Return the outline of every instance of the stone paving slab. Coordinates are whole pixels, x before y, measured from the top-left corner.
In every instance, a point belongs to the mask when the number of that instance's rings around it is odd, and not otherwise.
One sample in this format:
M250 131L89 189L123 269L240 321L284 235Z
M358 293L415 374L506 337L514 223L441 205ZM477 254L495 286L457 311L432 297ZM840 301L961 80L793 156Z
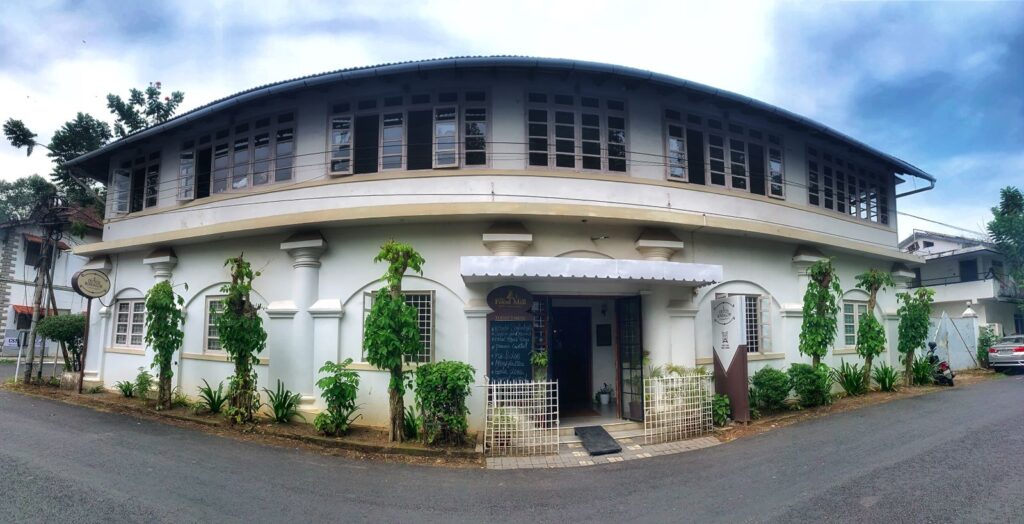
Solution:
M641 439L620 439L623 449L621 453L592 457L584 451L580 445L573 443L560 445L558 454L518 457L487 457L486 462L487 469L548 469L568 467L578 467L618 463L631 460L643 459L666 455L681 453L714 446L721 443L715 436L705 436L686 440L645 445Z

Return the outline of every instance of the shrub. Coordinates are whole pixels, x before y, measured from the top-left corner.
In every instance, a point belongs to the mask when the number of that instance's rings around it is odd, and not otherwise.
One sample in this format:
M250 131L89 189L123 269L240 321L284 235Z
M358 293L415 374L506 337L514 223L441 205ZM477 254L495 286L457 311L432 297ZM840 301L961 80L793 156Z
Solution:
M183 310L184 298L174 292L171 282L164 280L154 285L146 294L145 313L145 343L154 351L154 358L151 368L157 369L158 394L157 409L168 409L175 405L171 383L173 375L173 356L181 347L184 335L182 328L184 317Z
M229 378L228 395L229 399L226 408L226 416L233 423L252 423L254 413L259 410L261 404L257 390L257 375L255 368L259 361L258 354L265 349L267 336L259 312L260 307L251 300L253 280L261 274L252 270L250 265L241 255L225 261L225 266L230 266L231 282L221 287L221 291L226 295L223 301L223 309L217 320L217 328L221 345L234 365L234 374Z
M841 361L840 367L831 370L832 379L845 391L847 395L856 396L863 394L867 390L864 380L864 372L860 365L848 363Z
M935 366L930 362L926 356L919 356L912 364L912 379L914 385L932 385L935 370Z
M756 372L751 379L752 385L751 405L770 412L780 410L785 407L785 401L788 397L792 388L790 377L783 371L770 367L764 367Z
M896 390L896 385L899 380L899 372L893 367L885 363L882 364L874 369L872 376L881 391L890 392Z
M465 403L475 376L475 369L468 364L455 361L440 361L419 366L416 371L416 402L422 417L423 437L427 443L461 444L465 441L468 424L467 416L469 412Z
M187 408L192 407L194 403L191 400L181 389L180 387L175 387L171 393L171 407L182 407Z
M277 379L277 384L276 391L272 391L266 388L264 390L268 397L268 404L272 409L274 421L281 423L289 423L293 417L297 416L305 420L305 417L298 412L298 408L301 400L301 394L292 392L286 389L281 381Z
M415 439L419 436L420 428L422 425L422 417L417 414L413 406L407 406L405 410L404 423L405 437L410 440Z
M85 325L85 319L83 314L66 314L64 315L51 315L38 320L37 329L38 335L63 344L70 356L70 361L65 361L65 366L72 371L79 371L81 367L80 359Z
M751 387L748 389L749 411L751 420L755 420L761 417L762 414L759 406L763 405L760 396L760 394L756 388Z
M103 393L107 390L103 384L98 384L86 389L86 393L91 394L96 394Z
M153 376L144 367L139 367L139 372L135 380L135 392L137 396L143 400L147 400L153 384Z
M115 386L125 398L130 398L134 397L135 393L135 383L130 381L118 381Z
M354 415L357 408L356 401L359 383L359 376L357 372L347 368L352 362L352 358L339 363L328 361L320 368L320 373L328 374L317 382L317 386L322 390L321 395L327 405L326 409L315 417L314 425L318 431L327 435L334 435L343 434L347 432L352 422L362 415Z
M713 399L712 406L712 413L713 421L716 426L726 426L731 410L729 397L722 394L716 394Z
M221 412L227 399L223 390L224 386L223 382L219 382L217 390L213 389L204 378L204 386L199 386L199 392L200 400L197 404L198 407L207 409L211 414L216 414Z
M790 366L788 373L795 392L799 399L800 407L810 407L830 404L832 399L830 391L832 382L829 367L823 364L813 365L798 363Z
M977 346L977 357L978 365L983 368L988 368L988 350L997 343L998 339L995 334L995 332L990 326L981 326Z

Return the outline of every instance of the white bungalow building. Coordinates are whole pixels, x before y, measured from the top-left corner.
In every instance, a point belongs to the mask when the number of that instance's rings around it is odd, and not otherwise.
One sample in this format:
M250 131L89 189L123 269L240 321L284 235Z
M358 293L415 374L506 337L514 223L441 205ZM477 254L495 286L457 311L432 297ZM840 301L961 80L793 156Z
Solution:
M424 346L415 363L448 359L472 363L480 385L488 378L515 378L518 371L490 352L487 295L498 286L517 285L533 296L532 347L550 350L550 377L558 380L562 417L589 413L595 392L606 382L615 389L613 416L639 420L633 379L647 372L636 357L648 352L650 364L708 365L712 362L710 302L719 295L744 295L751 370L806 360L797 351L806 266L823 257L834 257L846 292L832 363L857 359L852 348L857 317L865 312L866 294L853 288L854 275L874 267L888 270L907 283L920 259L897 248L897 201L905 178L935 179L909 164L808 119L746 97L656 73L598 63L514 57L482 57L433 60L340 70L259 87L221 99L80 157L73 164L111 189L102 241L74 250L109 272L113 290L92 315L86 379L110 384L133 376L153 355L142 343L142 296L160 278L187 285L185 339L174 380L191 394L204 378L214 384L232 374L212 324L226 275L224 259L242 252L262 274L255 282L270 338L258 373L261 387L280 380L303 396L307 411L320 409L316 370L327 360L353 359L362 374L362 422L384 425L387 415L387 375L362 362L362 321L385 268L371 261L381 243L392 238L413 244L426 259L423 275L409 275L404 283L408 301L419 309ZM875 313L884 319L893 349L896 330L894 293L887 293ZM480 428L485 399L478 388L471 399L472 426ZM896 361L891 349L881 359Z

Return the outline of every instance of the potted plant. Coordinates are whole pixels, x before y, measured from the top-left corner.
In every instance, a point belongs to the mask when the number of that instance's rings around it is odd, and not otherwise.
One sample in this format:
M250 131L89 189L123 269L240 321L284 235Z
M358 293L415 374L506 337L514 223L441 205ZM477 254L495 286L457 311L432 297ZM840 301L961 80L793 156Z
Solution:
M597 392L596 397L600 405L604 406L609 404L611 399L614 392L613 388L607 383L604 383L601 389Z
M531 352L530 360L533 368L533 380L536 382L548 380L547 379L548 354L546 350L536 350Z

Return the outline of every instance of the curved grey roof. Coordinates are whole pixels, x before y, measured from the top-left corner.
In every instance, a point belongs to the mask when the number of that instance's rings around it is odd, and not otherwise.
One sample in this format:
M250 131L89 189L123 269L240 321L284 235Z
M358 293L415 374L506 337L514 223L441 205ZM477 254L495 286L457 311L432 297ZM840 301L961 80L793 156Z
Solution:
M701 93L754 109L789 121L821 134L861 149L891 164L896 172L924 179L934 184L936 178L909 163L874 148L827 126L779 107L728 91L667 75L635 68L585 61L517 56L467 56L392 63L343 69L291 79L252 88L214 101L179 115L163 123L139 131L72 160L67 165L78 165L106 154L118 148L173 129L223 110L269 96L330 83L411 73L444 70L495 68L573 72L618 76L659 85Z

